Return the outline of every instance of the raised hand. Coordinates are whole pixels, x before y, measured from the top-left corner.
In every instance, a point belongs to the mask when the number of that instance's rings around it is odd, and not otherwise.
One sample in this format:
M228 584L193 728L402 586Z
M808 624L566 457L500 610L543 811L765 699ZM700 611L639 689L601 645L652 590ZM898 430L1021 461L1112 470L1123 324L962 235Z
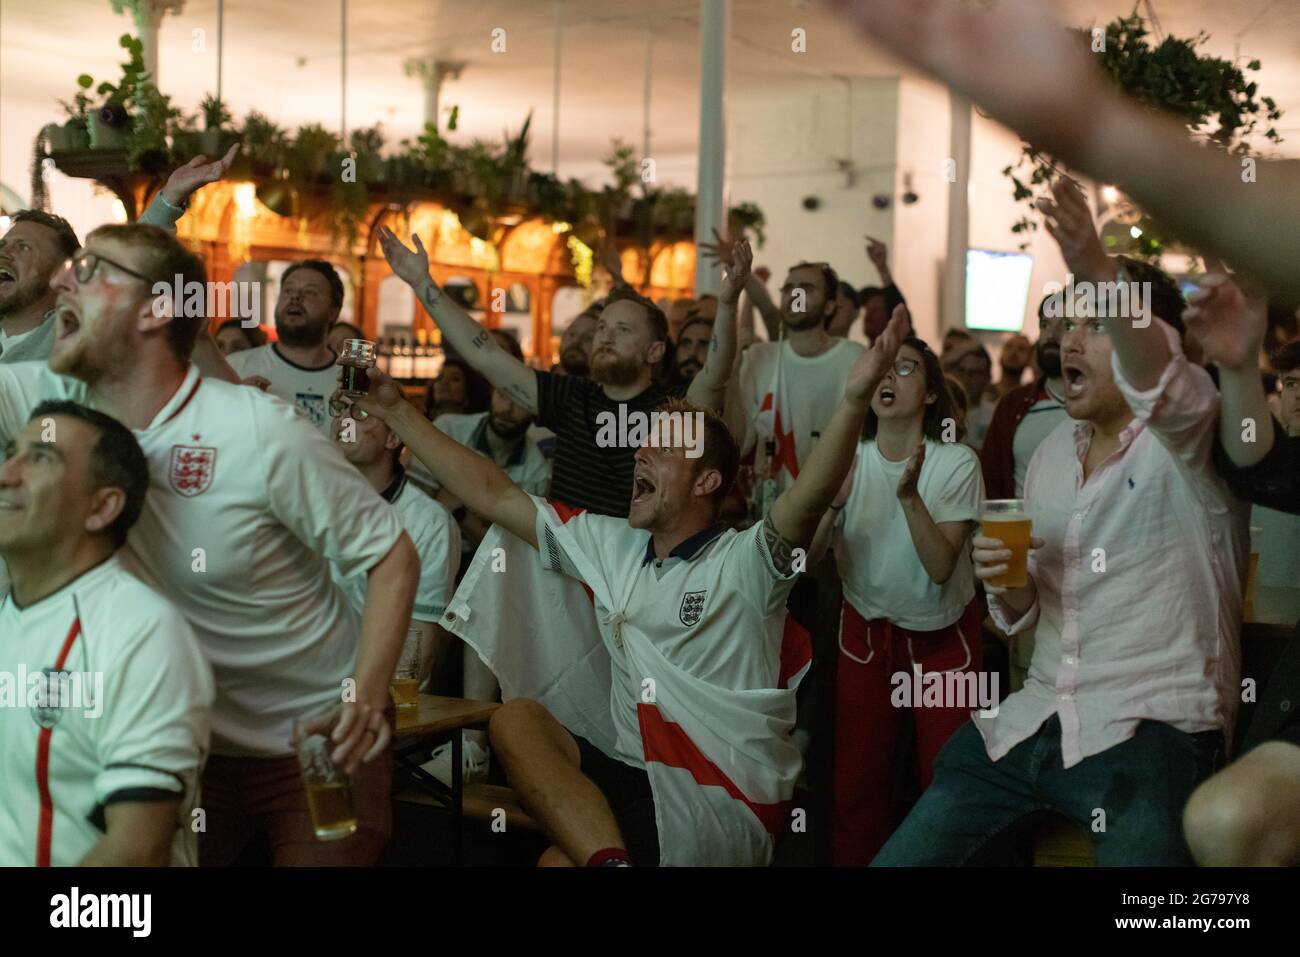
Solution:
M901 304L896 307L890 320L885 329L868 350L859 357L852 368L846 386L846 396L857 401L869 402L881 380L894 363L910 322L910 317L905 305Z
M723 281L719 296L720 301L734 306L738 301L750 275L753 258L753 252L749 242L743 240L735 244L730 255L731 262L724 270Z
M1198 282L1199 288L1188 296L1188 305L1182 315L1189 334L1200 346L1207 360L1229 369L1249 370L1256 367L1267 329L1267 308L1262 298L1250 295L1228 276L1221 265L1215 263L1210 273Z
M1051 186L1052 198L1040 198L1035 205L1043 213L1046 229L1057 243L1068 268L1079 280L1096 281L1113 281L1116 268L1114 262L1106 253L1094 224L1093 218L1083 193L1074 182L1061 176Z
M386 226L381 226L378 237L381 250L394 273L414 288L429 277L429 257L418 235L413 233L414 249L409 248Z
M712 228L715 243L698 243L698 251L707 258L725 267L731 267L734 263L733 258L737 237L731 237L724 239L719 233L717 228Z
M891 281L891 275L888 263L888 247L884 242L874 237L866 236L867 243L866 248L866 254L876 269L883 283L888 286Z
M925 458L925 442L923 438L908 461L897 487L897 497L901 500L908 500L918 497L918 480Z
M241 146L237 143L232 145L226 154L221 159L210 161L206 156L200 155L193 158L187 163L172 172L162 190L163 198L173 206L183 206L194 192L203 186L219 180L226 174Z

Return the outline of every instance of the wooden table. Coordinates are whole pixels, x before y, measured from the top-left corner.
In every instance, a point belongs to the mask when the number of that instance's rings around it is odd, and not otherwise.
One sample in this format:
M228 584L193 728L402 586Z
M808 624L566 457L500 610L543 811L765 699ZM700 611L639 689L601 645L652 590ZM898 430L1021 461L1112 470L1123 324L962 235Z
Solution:
M396 709L396 730L394 746L394 761L397 771L434 798L437 804L450 812L455 836L454 858L459 863L461 852L460 840L464 798L462 729L484 728L499 705L498 703L432 695L421 693L414 707L400 707ZM448 734L452 738L451 787L444 784L421 767L424 756Z

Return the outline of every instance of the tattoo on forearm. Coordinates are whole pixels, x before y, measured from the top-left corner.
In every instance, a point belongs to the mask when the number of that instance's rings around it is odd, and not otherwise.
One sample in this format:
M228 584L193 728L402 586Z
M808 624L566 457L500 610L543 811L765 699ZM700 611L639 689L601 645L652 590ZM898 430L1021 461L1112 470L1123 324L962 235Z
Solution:
M769 513L764 519L763 526L764 540L770 556L777 571L784 575L788 574L792 571L794 562L794 553L797 546L782 536L775 526Z
M488 342L489 334L486 330L482 330L472 339L471 344L474 348L479 349L483 347Z
M425 303L431 311L442 298L442 292L435 283L431 281L426 284L423 297Z

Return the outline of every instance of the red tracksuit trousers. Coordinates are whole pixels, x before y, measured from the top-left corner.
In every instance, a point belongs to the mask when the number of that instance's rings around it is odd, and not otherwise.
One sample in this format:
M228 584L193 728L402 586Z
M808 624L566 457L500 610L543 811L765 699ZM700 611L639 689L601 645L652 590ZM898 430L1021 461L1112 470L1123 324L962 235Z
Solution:
M910 711L916 724L916 753L922 789L930 785L934 759L949 738L979 706L976 702L942 702L946 706L896 707L890 701L900 683L895 673L905 674L911 681L909 691L921 686L921 676L936 672L977 672L983 667L979 602L972 600L956 623L932 632L913 631L896 626L886 619L865 620L847 601L843 602L837 663L837 679L832 837L832 863L836 866L867 866L892 833L890 779L897 742L906 711Z

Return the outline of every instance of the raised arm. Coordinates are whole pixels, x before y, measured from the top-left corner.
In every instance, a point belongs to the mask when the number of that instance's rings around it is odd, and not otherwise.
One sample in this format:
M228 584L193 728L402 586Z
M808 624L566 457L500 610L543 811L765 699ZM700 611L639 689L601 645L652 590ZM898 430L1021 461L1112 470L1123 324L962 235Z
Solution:
M806 548L812 543L820 520L834 499L851 467L869 405L879 383L896 358L908 321L905 309L898 307L884 332L857 361L850 372L844 396L795 482L778 497L769 514L769 525L783 539L792 545Z
M1221 400L1219 423L1219 437L1224 450L1234 465L1245 468L1257 464L1271 451L1275 440L1275 426L1265 393L1258 363L1267 327L1266 305L1261 299L1249 296L1218 267L1200 281L1200 288L1191 294L1188 306L1183 315L1189 334L1198 341L1207 359L1218 365Z
M726 269L720 294L717 314L713 325L708 355L705 363L692 382L687 395L688 401L718 411L722 409L726 390L734 366L737 338L737 304L750 272L752 264L752 250L746 241L737 244L732 256L732 264Z
M404 399L393 380L375 367L370 371L370 393L355 400L354 406L371 415L378 415L400 437L412 454L428 468L440 485L473 512L509 531L536 548L536 504L495 462L452 439L427 420Z
M1036 205L1044 213L1046 229L1057 242L1067 266L1078 281L1100 284L1121 282L1117 261L1105 254L1084 195L1074 183L1062 178L1051 184L1052 199L1040 199ZM1156 386L1163 371L1173 357L1163 330L1153 321L1149 311L1150 302L1146 301L1147 315L1107 316L1107 331L1125 379L1141 392ZM1132 307L1134 300L1131 290L1127 300Z
M1242 157L1194 144L1180 121L1151 111L1121 94L1095 64L1078 36L1067 32L1043 0L1006 0L995 7L942 0L856 0L836 5L849 9L865 33L975 102L1038 147L1099 181L1118 184L1149 213L1191 244L1224 257L1263 281L1272 290L1300 299L1300 228L1300 170L1285 162L1258 162L1255 177L1243 177Z
M769 335L769 339L774 341L779 338L781 323L780 310L771 298L761 280L751 272L748 276L743 289L750 303L757 308L763 320ZM715 243L701 243L698 250L701 254L728 269L735 268L735 251L740 246L740 237L730 240L724 240L715 227L713 231ZM752 265L752 249L750 259Z
M209 161L206 156L197 156L171 173L162 189L158 192L139 218L140 223L158 226L170 232L175 232L175 222L181 218L193 194L203 186L221 179L228 171L239 148L239 144L233 144L223 158Z
M428 255L418 235L413 236L415 249L407 248L386 226L379 229L379 243L392 270L414 290L425 311L436 324L452 348L491 383L533 413L537 413L539 404L536 376L533 370L500 347L488 331L470 317L451 300L430 276Z

